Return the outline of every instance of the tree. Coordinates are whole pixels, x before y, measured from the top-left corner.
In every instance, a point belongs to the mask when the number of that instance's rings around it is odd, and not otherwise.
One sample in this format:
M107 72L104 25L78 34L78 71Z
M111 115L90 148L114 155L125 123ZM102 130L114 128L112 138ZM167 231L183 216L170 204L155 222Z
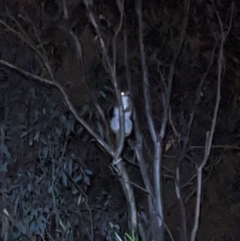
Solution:
M84 211L80 210L83 203L88 212L87 231L88 239L97 240L94 227L102 214L93 209L90 201L92 171L81 161L77 168L70 146L80 141L84 147L95 143L94 148L108 155L107 166L111 167L114 174L120 182L127 205L128 226L124 228L129 239L154 240L164 241L168 238L195 241L199 225L202 190L202 174L210 155L214 134L216 128L221 96L221 84L224 73L224 45L231 29L234 15L234 4L227 6L229 23L226 30L215 3L192 3L188 0L174 4L151 1L148 5L139 0L135 4L118 0L114 3L84 1L79 3L64 0L60 3L56 1L40 1L36 4L30 1L19 3L9 3L0 22L5 30L4 38L10 35L18 38L15 44L21 39L22 59L14 64L14 58L3 51L0 63L8 69L3 70L3 75L10 71L15 71L25 78L24 88L29 92L23 104L19 103L17 108L24 107L21 120L18 114L18 123L22 128L9 132L8 114L13 112L12 105L17 103L10 94L23 84L16 84L13 89L7 85L2 95L6 97L1 130L1 163L4 176L2 183L3 217L2 227L5 240L9 237L9 227L15 226L18 230L13 238L23 234L33 241L46 236L51 239L72 240L77 233L77 226L84 223L80 217ZM22 178L15 176L15 180L22 182L16 188L23 191L20 197L23 207L18 210L10 211L20 204L14 195L8 194L9 188L14 188L13 179L8 183L9 173L8 169L16 155L13 145L7 142L6 133L15 139L20 130L22 140L28 143L21 143L21 148L29 148L40 153L38 162L33 154L34 170ZM174 175L174 187L170 193L175 193L180 215L179 221L181 225L178 235L169 228L165 216L164 196L166 192L164 188L164 177L170 174ZM203 151L195 152L192 144L196 140L193 131L194 127L199 128L198 118L205 98L209 98L204 89L210 74L214 79L210 96L211 101L215 98L214 104L208 105L208 111L213 112L212 117L206 120L205 142ZM186 195L183 191L183 170L187 159L191 159L191 169L188 178L196 178L196 188L190 195L197 194L192 227L187 221L185 201ZM133 104L133 113L131 109L133 129L131 137L126 137L126 116L129 110L121 93L123 89L130 91L130 97ZM191 24L197 26L205 21L208 23L207 41L202 39L201 33L191 33ZM111 132L107 115L113 106L118 120L116 136ZM110 225L102 231L104 235L117 240L123 239L123 235L117 234L116 225ZM76 203L78 217L74 217L66 197L68 187L72 190L72 203ZM142 187L131 179L131 165L137 165ZM201 7L208 10L206 20L193 15ZM135 198L140 188L141 198L146 199L144 212ZM165 166L166 156L169 152L174 156L171 160L173 164ZM45 194L50 196L41 204L33 200L37 197L42 199ZM203 46L209 49L202 56L197 50ZM195 69L200 66L195 77L194 71L187 69L189 63ZM29 62L34 63L34 68L26 69ZM59 92L65 104L64 108L59 99ZM53 234L49 230L54 227L59 231ZM90 154L87 150L85 155L81 154L81 159ZM31 182L27 184L28 180L27 175L31 176ZM42 172L37 174L37 165ZM10 114L11 126L14 118ZM29 51L29 57L22 55ZM113 229L113 236L107 230ZM33 194L39 184L40 189ZM112 224L112 219L108 217L108 222ZM164 168L169 173L163 174ZM41 106L39 100L45 101ZM198 140L203 141L202 134ZM62 211L64 206L67 215ZM39 88L36 83L42 83ZM31 83L30 87L25 83Z

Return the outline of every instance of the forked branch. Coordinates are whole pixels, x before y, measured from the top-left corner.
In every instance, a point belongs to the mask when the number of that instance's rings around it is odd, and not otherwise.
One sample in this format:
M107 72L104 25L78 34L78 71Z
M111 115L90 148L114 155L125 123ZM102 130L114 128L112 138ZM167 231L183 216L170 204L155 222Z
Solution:
M215 105L214 110L211 127L210 131L206 133L205 151L202 163L198 166L197 167L197 190L196 201L195 212L194 225L191 234L191 241L195 241L199 225L200 209L201 200L202 182L202 170L206 164L209 157L212 145L213 138L215 130L218 113L221 96L221 83L224 67L224 44L229 33L231 28L233 12L233 5L232 3L230 22L227 32L224 32L223 25L223 24L219 15L213 3L212 4L213 8L217 17L220 28L221 37L218 55L218 59L217 66L218 64L217 79L217 91Z

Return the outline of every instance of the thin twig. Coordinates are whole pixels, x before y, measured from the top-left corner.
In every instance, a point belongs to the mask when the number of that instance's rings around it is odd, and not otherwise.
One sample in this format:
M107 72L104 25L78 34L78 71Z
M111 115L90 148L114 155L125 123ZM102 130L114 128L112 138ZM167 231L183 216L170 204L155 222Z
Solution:
M212 147L210 148L215 149L213 148L218 149L222 148L225 149L240 150L240 147L236 146L226 145L212 145ZM191 146L189 149L189 150L200 149L205 149L205 146Z
M210 132L206 132L206 143L204 157L202 162L197 168L197 190L196 203L195 212L194 225L191 234L191 241L195 241L199 225L200 209L201 200L202 182L202 170L206 164L210 154L213 138L215 130L218 113L221 96L221 84L222 76L224 68L223 64L224 62L224 53L223 55L224 48L224 44L231 28L233 11L233 8L231 8L231 15L230 22L227 33L224 33L223 26L221 19L218 13L215 8L214 4L212 3L213 8L218 19L219 25L220 26L221 40L219 50L218 63L217 84L217 91L215 105Z
M187 229L186 214L184 202L181 189L181 175L180 177L181 166L183 161L186 156L188 150L188 146L191 129L194 118L194 114L192 113L190 116L189 122L188 124L186 136L183 139L183 147L179 156L178 161L178 166L176 170L176 178L175 183L176 193L179 203L181 214L181 218L182 232L183 240L187 240Z

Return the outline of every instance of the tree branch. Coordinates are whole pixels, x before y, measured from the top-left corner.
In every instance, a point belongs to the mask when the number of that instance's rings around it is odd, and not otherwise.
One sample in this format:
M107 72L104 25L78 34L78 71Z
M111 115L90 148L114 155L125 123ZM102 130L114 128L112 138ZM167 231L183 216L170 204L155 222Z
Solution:
M218 62L217 87L217 91L215 105L210 132L206 132L206 140L204 157L202 162L197 168L197 193L195 211L194 225L191 234L191 241L195 241L199 225L200 209L201 200L202 180L202 170L206 164L209 157L212 145L213 138L215 130L218 113L221 96L221 83L224 66L223 67L224 61L224 44L229 33L231 28L233 11L233 5L232 3L231 10L231 14L230 23L228 29L226 33L224 33L223 26L221 19L218 13L215 8L214 4L212 3L213 8L218 19L219 25L220 26L221 40L219 50Z

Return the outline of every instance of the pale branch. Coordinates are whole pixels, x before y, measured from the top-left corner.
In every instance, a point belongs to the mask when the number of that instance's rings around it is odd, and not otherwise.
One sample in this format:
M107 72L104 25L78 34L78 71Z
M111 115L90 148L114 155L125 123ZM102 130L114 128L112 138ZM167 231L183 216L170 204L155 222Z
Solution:
M176 175L175 184L176 194L179 204L181 215L182 235L183 236L182 239L184 240L188 240L187 237L187 231L186 212L184 202L181 189L181 177L180 172L182 163L187 154L189 141L192 124L194 119L194 115L193 112L190 116L190 117L187 128L187 133L182 137L183 141L183 146L180 154L177 160L178 164L178 166L176 170ZM177 136L179 136L178 132L177 134L176 132Z
M128 43L126 29L124 29L124 61L125 71L127 84L128 90L131 90L131 77L129 65L128 58L129 60L128 55Z
M148 76L148 70L146 62L145 51L143 40L143 35L144 29L143 31L142 0L136 0L136 10L138 19L139 41L140 55L141 59L142 71L142 76L143 92L145 104L145 115L147 120L148 128L152 141L154 145L154 158L153 162L154 170L156 167L156 163L160 166L160 158L159 154L160 154L161 145L157 137L157 133L155 128L153 119L152 112L150 97L149 83ZM155 201L153 206L155 213L155 218L152 214L153 221L151 222L156 223L156 227L154 227L153 236L155 238L158 232L159 240L163 241L164 239L163 213L160 185L160 180L159 173L156 174L156 172L160 172L160 168L154 171L154 191Z
M83 56L82 45L77 35L71 30L70 29L70 34L72 37L75 44L77 56L78 59L81 64L81 70L83 74L83 79L86 83L85 69L84 68L84 61ZM110 147L113 148L112 145L112 141L110 137L109 126L109 124L106 119L102 109L97 103L98 102L94 101L94 105L100 116L104 125L106 134L106 139ZM68 13L67 12L66 0L63 0L64 6L64 12Z
M62 0L63 8L63 15L64 19L68 19L69 17L67 5L67 0Z
M54 81L54 77L51 66L50 66L48 57L46 52L43 46L42 42L39 37L36 30L34 23L32 22L30 18L27 18L27 21L30 22L31 26L33 27L34 33L38 41L39 47L41 48L38 48L22 27L20 23L11 15L7 16L16 24L19 31L17 31L6 23L0 19L0 24L2 24L4 26L11 32L17 36L33 50L36 55L36 59L38 60L40 66L43 67L43 65L44 65L48 72L48 73L53 82ZM21 15L20 16L25 20Z
M124 8L124 0L123 0L122 5L123 6L119 7L120 15L120 22L118 27L114 35L112 43L113 47L113 66L114 70L113 70L116 74L116 62L117 58L116 45L116 41L119 34L122 28L123 24ZM117 4L118 2L119 1L120 4L120 1L118 0L116 0Z
M221 38L219 50L218 63L217 62L218 67L217 76L217 91L215 105L214 110L211 127L210 131L206 132L206 137L205 150L203 159L202 163L198 166L197 167L197 190L196 201L195 212L194 223L193 228L191 234L191 241L195 241L199 225L200 210L201 202L202 180L202 170L206 164L210 154L213 138L215 130L218 113L221 96L221 82L224 68L223 63L224 65L224 44L229 33L231 28L232 23L233 9L233 3L231 6L231 11L230 24L229 24L227 32L224 32L223 27L223 25L220 17L213 3L212 4L212 5L218 20L220 28Z
M15 23L19 30L20 31L17 31L13 28L7 24L7 23L0 19L0 24L1 24L5 27L11 32L17 36L20 40L28 45L36 54L36 58L40 66L43 67L43 64L41 63L45 63L45 59L40 51L36 48L35 48L34 44L27 34L23 29L19 23L13 16L9 16L10 19ZM42 48L41 42L40 41L39 46ZM37 38L38 40L38 37Z
M71 102L62 85L55 81L55 82L52 81L48 79L40 77L22 69L4 60L0 59L0 63L16 71L25 76L49 85L56 87L60 92L64 98L65 101L69 109L73 114L78 121L96 140L112 157L114 156L114 152L106 142L100 138L88 124L87 122L78 115L76 110Z
M150 224L151 232L152 234L156 234L156 228L154 224L156 223L156 215L154 209L155 197L154 199L153 192L153 188L151 184L147 166L142 151L142 137L140 134L136 144L135 149L136 156L139 164L141 174L147 193L148 211L148 212L150 216ZM170 235L171 237L171 232Z
M170 106L169 111L169 115L168 119L169 117L169 122L172 128L174 135L179 139L177 140L182 140L182 138L181 134L178 133L174 125L172 118L172 110Z
M165 135L166 131L166 127L168 119L170 104L170 99L171 97L173 80L175 72L177 61L179 57L185 37L189 14L190 2L189 0L185 0L184 5L184 15L183 24L180 33L180 38L178 42L177 47L174 52L174 53L170 66L168 77L168 84L165 90L163 101L163 113L162 124L160 128L159 135L160 139L163 139Z
M148 70L146 62L145 51L143 40L143 32L142 13L142 4L141 0L138 0L137 3L136 7L137 17L138 15L139 41L140 51L142 70L143 90L144 97L145 103L145 112L148 124L149 130L153 143L157 142L157 136L156 131L154 125L152 114L152 110L150 100L149 82L148 79Z
M159 134L156 132L153 121L151 109L148 76L148 71L146 63L144 46L143 41L143 32L141 4L141 0L138 0L137 3L136 9L138 17L139 33L139 39L140 51L142 67L143 89L145 102L145 109L148 126L151 137L154 144L154 161L153 159L154 167L154 184L157 218L158 227L162 228L163 214L163 210L161 196L161 187L160 183L161 171L160 166L161 168L162 150L162 141L165 135L168 118L168 115L170 103L170 98L172 89L172 85L176 64L178 58L180 53L185 35L186 28L188 21L189 6L190 2L186 0L185 5L183 26L181 31L180 40L172 60L168 77L168 85L165 90L165 94L163 100L163 108L164 108L161 128Z
M103 38L101 34L101 32L93 13L91 10L87 10L89 11L89 18L97 34L99 40L103 55L105 61L107 65L107 70L111 78L112 84L113 84L119 107L120 125L121 132L119 137L117 137L117 147L114 153L115 153L114 158L114 162L117 162L122 151L124 143L124 132L125 134L124 125L124 120L123 105L121 96L121 92L118 85L116 74L116 67L112 64ZM119 30L121 28L122 22L121 22L119 26ZM86 4L87 9L89 9L87 5ZM123 14L122 12L121 15Z
M210 148L215 149L219 149L223 148L221 149L232 150L240 150L240 147L236 146L226 145L212 145L212 147ZM191 150L200 149L205 149L205 146L191 146L189 149Z
M114 72L113 74L113 69L110 58L108 54L108 52L105 43L101 34L101 32L96 20L92 11L90 11L89 14L89 19L95 30L102 50L103 56L107 65L107 69L111 77L114 77L114 79L112 79L115 89L116 87L117 82L114 75L116 74Z
M106 118L105 115L105 114L99 104L98 104L95 100L94 105L100 116L100 117L102 120L105 130L105 136L108 143L111 148L113 149L112 140L110 134L109 123Z
M143 139L142 134L140 130L139 124L136 112L134 110L134 117L133 115L134 125L134 130L136 141L135 148L134 148L139 166L141 175L147 195L148 208L148 212L150 216L151 224L150 229L151 227L151 232L153 233L155 232L154 228L155 229L153 224L155 219L153 209L154 211L153 203L154 205L153 187L152 187L149 175L147 166L146 161L143 154ZM145 235L140 232L141 236ZM147 232L147 230L143 230L146 231L143 233Z
M193 189L190 194L184 199L184 204L186 205L190 199L191 197L195 195L197 191L197 186L195 189L194 187L194 191ZM197 176L197 172L191 179L191 180L184 184L181 188L182 189L187 186L191 185L194 183L192 182ZM212 171L212 167L210 171L211 172L209 172L207 177L203 180L202 181L202 185L208 180L211 175Z
M162 145L162 141L165 136L166 132L167 124L169 116L170 108L170 101L172 92L172 88L175 71L177 63L177 59L178 59L182 48L186 32L188 21L190 5L190 1L186 0L184 4L184 15L182 27L180 33L180 38L176 49L172 59L168 76L168 82L167 86L165 90L163 101L163 115L161 127L159 132L159 136L161 145ZM180 188L180 171L178 168L177 171L178 175L176 175L178 184L179 190L179 200L182 217L182 228L184 238L186 238L187 232L186 227L186 223L185 210ZM194 116L195 115L191 115L190 118L188 128L187 135L184 139L184 148L183 146L182 152L179 158L179 163L183 159L186 153L186 150L188 145L190 132ZM159 182L161 176L160 175L160 170L162 159L162 148L161 146L160 153L160 161L155 163L155 165L154 169L156 173L156 178L155 183Z
M134 118L134 130L136 141L135 147L135 151L139 165L140 169L141 175L142 176L145 188L150 195L152 198L153 196L153 188L151 184L147 169L148 169L147 166L145 158L144 158L142 150L143 150L143 138L140 129L139 125L138 120L135 113ZM148 211L152 211L152 209L151 209Z
M119 27L115 33L113 40L113 63L111 63L110 57L105 44L98 25L93 13L88 6L89 6L85 0L84 2L88 10L89 18L97 34L99 40L103 55L103 57L107 65L107 69L111 78L118 104L119 115L120 123L120 132L116 139L116 148L113 152L113 166L116 166L117 170L120 174L120 179L123 190L129 206L129 212L131 223L133 230L137 230L137 211L134 194L130 181L125 165L122 160L121 155L124 146L125 134L125 120L123 108L123 105L120 88L119 89L116 73L116 39L122 27L124 11L123 2L119 9L121 14Z
M196 105L199 104L199 103L201 99L202 93L202 89L205 81L208 75L213 63L215 55L215 51L216 51L217 44L216 43L212 51L211 55L211 59L206 70L202 76L201 80L200 81L199 85L196 92Z
M123 109L123 105L122 98L120 93L121 91L117 81L116 72L116 60L117 56L116 51L116 42L117 36L118 36L121 29L122 29L124 12L124 0L122 3L122 7L119 8L120 14L120 22L118 27L114 35L113 40L113 63L112 67L113 69L112 71L114 75L112 77L112 81L114 86L115 92L117 99L119 108L120 126L120 130L121 130L119 134L120 134L117 138L117 147L115 151L116 159L114 160L117 160L121 154L123 149L125 137L125 118ZM130 199L128 200L133 200L131 199ZM136 218L135 216L134 220ZM131 196L133 195L132 193Z
M120 135L118 140L117 138L117 148L115 152L116 158L117 158L121 155L123 148L125 139L124 134L125 136L125 118L123 110L123 105L122 98L120 95L119 86L117 85L116 70L116 40L119 33L122 28L123 23L124 9L124 0L122 2L120 7L120 1L116 0L117 3L119 8L120 14L120 22L113 39L113 71L114 75L112 81L115 82L115 93L117 97L119 107L120 125L120 131L121 129ZM131 227L128 228L130 228L134 231L136 231L138 226L137 217L137 210L134 193L133 190L127 171L123 162L120 162L117 166L118 170L119 169L122 176L121 176L120 180L122 183L123 190L125 191L125 196L127 200L129 207L129 212L131 223Z

